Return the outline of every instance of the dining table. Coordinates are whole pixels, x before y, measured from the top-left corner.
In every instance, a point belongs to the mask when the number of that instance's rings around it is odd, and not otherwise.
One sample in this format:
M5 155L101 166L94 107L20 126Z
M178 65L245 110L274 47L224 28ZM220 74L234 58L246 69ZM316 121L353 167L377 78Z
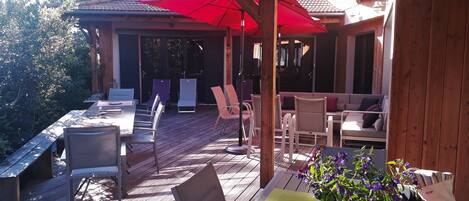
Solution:
M101 100L92 104L81 116L77 118L75 122L71 127L84 127L115 126L119 126L120 130L121 142L121 149L120 153L121 157L122 179L122 192L124 196L128 193L126 192L127 174L127 165L126 148L127 150L126 142L126 138L131 137L133 134L134 124L137 102L136 100L124 101L101 101ZM61 161L66 161L66 150L64 150L61 156Z
M119 126L120 132L121 137L130 137L133 133L135 115L137 102L134 100L130 101L98 101L92 104L76 122L77 127L91 126L95 127L100 126L111 126L109 125Z

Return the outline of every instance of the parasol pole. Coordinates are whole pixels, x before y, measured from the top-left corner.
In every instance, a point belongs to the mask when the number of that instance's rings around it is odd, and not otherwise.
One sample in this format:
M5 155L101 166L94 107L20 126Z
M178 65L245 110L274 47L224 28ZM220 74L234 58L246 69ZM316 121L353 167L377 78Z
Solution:
M245 30L245 22L244 18L245 12L244 10L241 10L241 24L240 47L240 59L238 77L239 87L238 92L239 90L238 100L239 98L239 117L238 140L238 144L236 145L231 145L225 148L225 151L232 154L241 155L247 154L248 150L246 146L243 146L244 127L243 124L243 90L244 72L243 74L244 67L243 69L244 63L244 52Z

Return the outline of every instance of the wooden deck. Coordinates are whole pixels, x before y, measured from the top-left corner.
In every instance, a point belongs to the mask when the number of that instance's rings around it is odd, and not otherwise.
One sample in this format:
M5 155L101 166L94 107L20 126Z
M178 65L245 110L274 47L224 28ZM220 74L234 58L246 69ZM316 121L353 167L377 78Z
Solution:
M211 161L215 167L227 200L239 200L243 201L255 199L259 191L259 150L248 159L245 155L237 156L224 153L224 147L237 142L237 121L226 122L226 128L223 133L223 124L216 129L212 128L218 114L215 107L201 106L195 114L178 114L173 110L169 110L164 114L160 124L158 140L159 151L160 173L156 173L150 146L141 145L135 147L134 151L128 153L128 160L131 165L130 172L128 176L128 194L124 200L174 200L170 188L183 182L192 176L208 162ZM22 197L26 200L65 200L67 190L62 172L65 164L56 160L56 169L54 178L46 181L38 182L25 187L22 191ZM84 195L84 200L114 200L115 187L112 181L106 179L93 180ZM301 147L299 154L295 154L295 163L291 165L281 161L277 148L276 153L277 162L275 167L279 170L287 169L295 171L305 163L312 147ZM80 199L83 189L75 198Z

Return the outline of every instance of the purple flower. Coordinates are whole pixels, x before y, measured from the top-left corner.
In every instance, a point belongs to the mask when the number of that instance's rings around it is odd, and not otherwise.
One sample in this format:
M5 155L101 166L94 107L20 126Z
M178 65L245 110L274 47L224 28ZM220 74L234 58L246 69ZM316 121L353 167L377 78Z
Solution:
M409 162L406 162L404 166L407 168L410 168L411 166Z
M336 187L339 193L343 194L345 191L345 189L341 186L339 182L337 182L336 185Z
M327 183L331 181L332 181L333 177L328 173L325 173L323 177L323 180L327 181L325 182Z
M371 190L382 190L383 188L382 184L379 182L377 182L370 185L367 185L367 188Z

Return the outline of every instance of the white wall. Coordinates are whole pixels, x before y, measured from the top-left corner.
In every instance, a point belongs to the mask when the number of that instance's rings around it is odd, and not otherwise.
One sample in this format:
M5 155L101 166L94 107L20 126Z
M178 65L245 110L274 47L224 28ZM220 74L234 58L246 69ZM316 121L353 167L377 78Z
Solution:
M354 72L354 68L355 48L355 36L347 36L347 43L346 62L346 76L345 89L345 93L353 93Z
M119 48L118 35L116 31L114 25L112 30L113 56L113 78L115 82L116 86L114 86L120 88L120 65Z
M389 13L386 17L384 23L384 34L383 57L383 68L382 89L382 94L389 95L391 82L392 63L393 57L393 53L394 31L394 10L392 4L390 4L389 9L390 9L388 13Z

